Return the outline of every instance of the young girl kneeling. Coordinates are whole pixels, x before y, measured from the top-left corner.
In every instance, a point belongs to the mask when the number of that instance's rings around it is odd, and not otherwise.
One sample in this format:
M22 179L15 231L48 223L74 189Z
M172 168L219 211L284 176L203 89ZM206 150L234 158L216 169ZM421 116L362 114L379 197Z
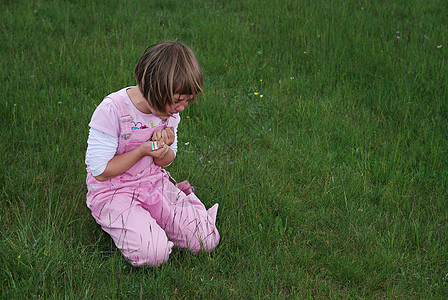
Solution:
M87 173L87 205L96 221L112 238L125 257L135 266L147 265L156 267L167 260L173 246L186 248L195 253L201 250L211 251L217 246L220 237L215 225L218 203L207 210L194 193L188 182L176 183L162 167L169 165L174 160L177 149L177 129L180 119L179 113L202 92L202 74L198 63L190 48L180 43L174 42L163 42L149 47L137 63L134 73L137 81L137 86L127 87L107 96L96 109L89 124L90 128L86 157Z

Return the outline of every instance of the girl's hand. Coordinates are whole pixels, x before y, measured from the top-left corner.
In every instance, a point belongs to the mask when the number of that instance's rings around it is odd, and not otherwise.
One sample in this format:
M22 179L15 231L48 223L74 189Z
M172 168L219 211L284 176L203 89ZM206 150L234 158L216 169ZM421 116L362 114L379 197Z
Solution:
M168 127L162 130L155 130L152 136L151 140L154 141L162 141L167 145L169 146L173 144L174 142L175 137L174 128L172 127Z
M151 141L147 141L140 146L140 150L144 156L150 156L154 158L161 159L162 159L166 156L170 149L168 145L163 142L158 141L158 149L153 150L154 146L153 146Z

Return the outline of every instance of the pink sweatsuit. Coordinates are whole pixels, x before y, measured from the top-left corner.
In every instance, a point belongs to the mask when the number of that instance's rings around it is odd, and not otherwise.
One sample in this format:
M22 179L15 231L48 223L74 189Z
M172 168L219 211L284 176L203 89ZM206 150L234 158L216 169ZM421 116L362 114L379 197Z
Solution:
M167 260L173 246L186 248L195 253L201 250L210 251L216 247L219 242L220 237L215 224L218 207L218 203L207 210L194 193L185 188L179 189L167 171L156 165L151 156L146 156L124 173L110 180L102 182L96 180L87 165L87 205L96 221L112 238L125 257L135 266L147 265L152 266L159 265ZM135 131L131 130L131 121L123 98L127 96L125 89L107 96L114 101L120 114L121 130L118 149L116 154L121 154L134 149L150 138L155 130L160 130L170 125L170 119L155 127Z

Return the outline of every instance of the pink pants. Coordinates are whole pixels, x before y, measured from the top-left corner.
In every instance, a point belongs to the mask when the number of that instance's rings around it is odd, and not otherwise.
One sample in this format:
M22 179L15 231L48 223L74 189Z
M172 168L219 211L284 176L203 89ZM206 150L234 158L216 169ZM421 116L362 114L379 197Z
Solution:
M159 178L155 184L157 188L154 192L154 182L141 182L137 189L133 185L125 186L115 189L108 189L101 187L102 183L90 181L89 188L88 206L97 222L113 239L116 245L127 259L135 266L145 265L154 266L159 265L167 260L173 246L186 248L195 253L201 250L211 251L217 246L220 237L215 225L218 203L207 210L194 193L187 195L176 187L169 179L168 174L161 172Z

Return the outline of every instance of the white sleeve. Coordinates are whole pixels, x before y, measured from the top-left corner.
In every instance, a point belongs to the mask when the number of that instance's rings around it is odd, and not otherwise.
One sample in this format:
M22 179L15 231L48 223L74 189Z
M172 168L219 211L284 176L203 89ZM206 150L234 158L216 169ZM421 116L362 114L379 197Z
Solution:
M170 147L173 151L176 156L177 152L177 132L178 126L174 126L174 130L175 136L174 141L172 145L170 145Z
M88 145L87 149L86 158L87 164L89 167L93 176L97 176L102 174L106 168L109 161L115 156L118 146L119 141L118 138L112 136L104 133L96 129L90 128L88 142L87 140Z

